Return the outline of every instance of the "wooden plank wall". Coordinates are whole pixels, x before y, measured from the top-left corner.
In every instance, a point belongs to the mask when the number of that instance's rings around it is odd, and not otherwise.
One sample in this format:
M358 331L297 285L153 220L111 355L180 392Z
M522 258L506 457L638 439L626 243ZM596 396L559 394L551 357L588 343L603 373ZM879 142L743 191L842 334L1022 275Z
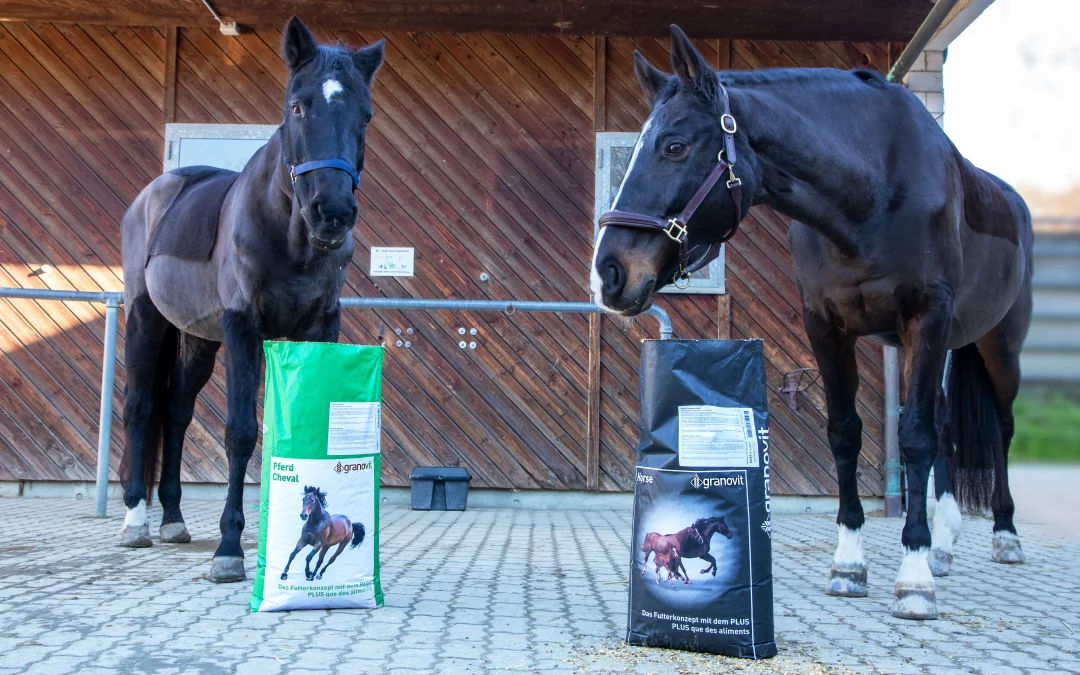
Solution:
M665 40L610 39L599 56L592 37L347 33L322 34L353 46L387 38L387 64L377 76L354 262L345 293L365 296L585 300L592 235L593 127L636 131L646 114L629 64L635 46L658 65L668 62ZM277 52L279 32L266 30L229 39L211 30L180 29L175 63L166 56L171 31L165 29L0 23L0 283L15 286L119 290L119 225L123 208L161 167L164 102L177 123L278 123L286 74ZM403 486L413 465L433 463L468 466L476 487L585 489L587 476L591 334L600 342L599 468L594 484L601 490L629 489L637 434L637 357L639 340L656 331L652 321L598 320L599 335L582 316L349 311L343 322L343 341L374 343L381 323L390 339L385 384L384 483ZM0 304L0 479L92 480L103 311L89 305L19 302ZM814 365L802 331L786 240L786 220L757 208L727 250L729 297L664 297L679 337L764 337L769 361L769 386L775 392L787 370ZM828 494L837 490L825 439L822 393L818 387L799 396L800 412L788 411L785 396L771 399L777 493ZM791 64L850 67L855 51L886 60L874 45L702 41L707 58L737 69ZM224 383L221 368L199 401L185 453L184 480L223 482ZM861 487L866 494L881 494L881 376L878 350L867 346L859 353L864 376L860 405L867 426ZM418 274L412 279L368 279L366 248L379 245L416 246ZM121 367L115 394L114 467L119 464ZM595 64L606 66L604 101L594 101ZM45 262L57 269L42 276L28 276ZM167 71L176 81L174 93L161 86ZM397 328L412 347L395 347ZM257 481L260 464L254 461L247 477ZM458 348L461 339L477 342L477 349Z

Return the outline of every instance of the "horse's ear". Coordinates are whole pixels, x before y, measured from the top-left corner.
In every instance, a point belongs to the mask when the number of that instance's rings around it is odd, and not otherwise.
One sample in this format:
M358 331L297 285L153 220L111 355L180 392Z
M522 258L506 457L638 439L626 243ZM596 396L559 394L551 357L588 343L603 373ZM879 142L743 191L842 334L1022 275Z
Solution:
M651 65L639 51L634 50L634 72L639 84L649 103L650 107L654 105L658 95L669 79L668 75Z
M318 51L318 41L311 32L296 16L292 16L288 22L283 34L282 47L282 57L290 70L295 70L315 57Z
M671 62L673 70L683 85L697 89L708 96L714 94L716 89L716 80L715 73L686 35L677 25L671 24Z
M375 74L382 65L384 58L384 49L385 41L381 39L374 44L360 48L353 55L353 60L356 67L360 72L366 84L370 86Z

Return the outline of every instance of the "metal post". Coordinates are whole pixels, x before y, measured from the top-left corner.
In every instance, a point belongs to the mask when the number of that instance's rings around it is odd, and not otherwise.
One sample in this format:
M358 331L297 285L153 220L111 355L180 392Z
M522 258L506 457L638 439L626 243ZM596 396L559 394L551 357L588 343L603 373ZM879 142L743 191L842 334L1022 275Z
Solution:
M885 517L900 517L902 513L901 486L901 467L898 434L898 425L900 413L898 351L896 347L885 346L883 350L885 390Z
M120 297L109 297L106 302L106 322L104 338L104 351L102 367L102 381L100 409L96 488L96 517L106 517L107 504L110 449L116 350L118 308L120 304Z
M896 83L901 81L911 67L915 60L937 32L958 0L938 0L892 67L887 76L888 81Z

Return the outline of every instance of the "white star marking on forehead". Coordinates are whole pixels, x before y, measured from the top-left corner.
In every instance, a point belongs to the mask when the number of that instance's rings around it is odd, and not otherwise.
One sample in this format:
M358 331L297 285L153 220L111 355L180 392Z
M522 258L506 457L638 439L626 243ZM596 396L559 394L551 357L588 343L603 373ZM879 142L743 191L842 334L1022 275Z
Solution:
M336 79L328 79L322 84L322 89L324 96L328 104L335 95L343 92L343 87Z

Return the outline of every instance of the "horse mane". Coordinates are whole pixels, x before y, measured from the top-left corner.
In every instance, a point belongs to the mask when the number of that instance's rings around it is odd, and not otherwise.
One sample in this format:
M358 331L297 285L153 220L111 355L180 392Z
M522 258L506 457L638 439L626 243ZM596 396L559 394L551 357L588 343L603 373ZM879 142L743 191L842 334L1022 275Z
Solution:
M848 86L869 86L884 88L889 86L888 80L879 72L867 69L843 70L831 68L772 68L746 71L716 71L720 82L724 87L759 86L801 84L813 84ZM698 88L685 86L678 77L670 77L656 95L656 103L664 103L681 91L687 91L697 96L709 105L716 102L708 99L707 95Z
M316 495L323 509L328 508L326 498L326 493L315 486L305 486L305 494L310 493Z
M714 522L718 521L723 522L724 520L722 516L713 516L715 517L701 518L697 519L693 524L692 527L700 530L701 527L705 527Z

